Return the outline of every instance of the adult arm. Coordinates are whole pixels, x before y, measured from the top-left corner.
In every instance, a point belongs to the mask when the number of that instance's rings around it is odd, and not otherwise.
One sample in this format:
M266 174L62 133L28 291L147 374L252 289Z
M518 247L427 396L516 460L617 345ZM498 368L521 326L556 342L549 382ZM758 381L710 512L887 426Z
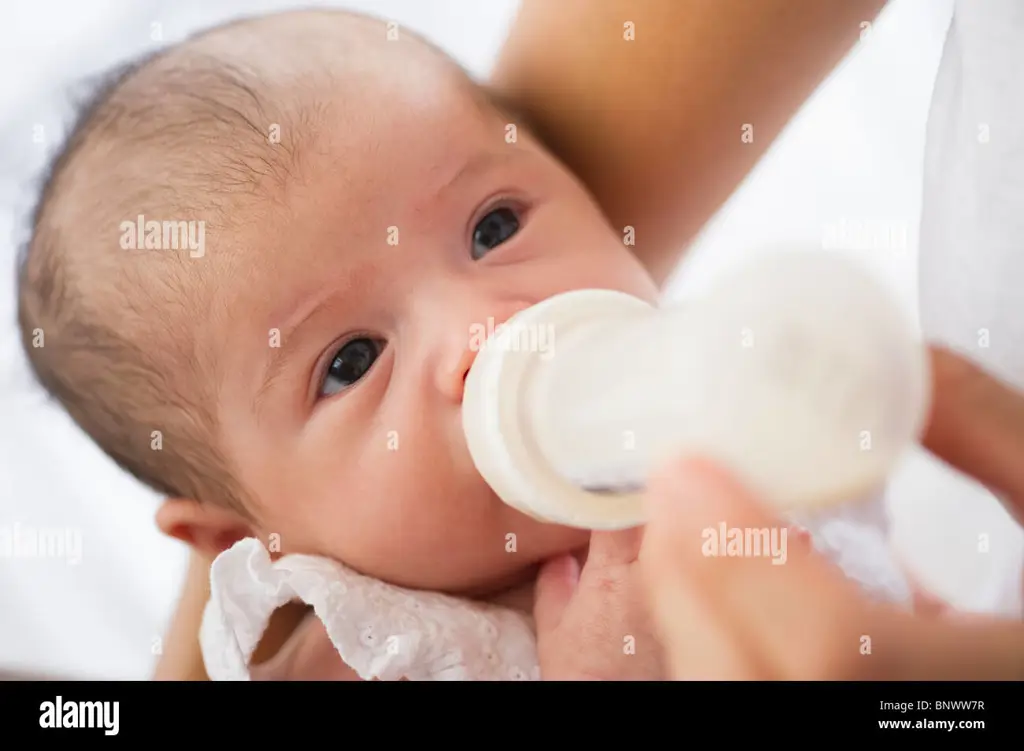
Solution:
M887 0L524 0L492 74L491 87L586 184L616 228L635 228L635 252L660 286L665 282L688 244L737 187L803 103L860 38L863 23L872 22ZM743 139L744 125L752 125L752 143ZM631 22L634 38L628 41L626 24Z
M210 561L192 550L181 594L171 623L162 643L163 648L152 679L160 681L168 680L203 681L208 680L199 645L199 629L205 604L209 596L209 571Z

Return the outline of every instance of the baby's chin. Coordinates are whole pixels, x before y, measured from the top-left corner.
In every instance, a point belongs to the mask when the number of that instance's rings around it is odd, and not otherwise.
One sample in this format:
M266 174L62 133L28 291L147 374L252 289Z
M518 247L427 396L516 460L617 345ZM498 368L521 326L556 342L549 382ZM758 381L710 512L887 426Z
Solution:
M532 543L530 549L517 551L523 554L517 558L523 563L493 574L480 583L464 588L460 594L474 598L489 599L512 590L518 590L526 586L531 589L541 566L548 560L568 554L576 555L580 559L585 557L590 535L589 531L553 525L543 524L529 520L528 526L537 525L529 537Z

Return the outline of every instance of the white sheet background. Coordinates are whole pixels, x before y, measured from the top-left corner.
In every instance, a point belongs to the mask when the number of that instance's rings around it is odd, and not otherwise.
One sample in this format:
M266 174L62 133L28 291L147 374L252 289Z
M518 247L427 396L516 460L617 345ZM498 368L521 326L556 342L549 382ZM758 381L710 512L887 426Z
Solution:
M26 370L14 324L13 256L36 185L36 173L61 137L68 116L67 95L70 85L131 54L176 40L198 28L241 14L315 5L362 9L393 19L431 37L477 74L486 74L518 3L514 0L410 0L304 3L263 0L36 0L30 4L4 4L0 64L7 73L0 82L0 374L0 530L17 524L78 531L84 539L81 560L0 558L0 669L60 676L139 679L151 674L157 645L178 594L187 554L182 545L159 536L152 521L157 498L118 471L36 388ZM684 294L758 248L799 240L820 245L825 226L842 220L904 222L911 232L906 250L858 251L913 312L916 298L914 274L924 128L931 88L951 7L949 0L895 0L850 60L818 91L762 164L699 239L669 293ZM920 454L910 457L893 481L892 496L900 546L922 575L967 608L1017 611L1021 604L1017 577L1024 537L986 492ZM977 533L992 534L992 554L977 554Z

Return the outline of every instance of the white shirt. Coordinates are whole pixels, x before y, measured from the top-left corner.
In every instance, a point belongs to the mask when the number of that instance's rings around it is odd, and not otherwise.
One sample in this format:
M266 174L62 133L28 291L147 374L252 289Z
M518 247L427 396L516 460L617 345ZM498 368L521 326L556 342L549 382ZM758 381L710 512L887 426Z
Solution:
M960 352L1015 388L1024 390L1024 0L957 0L936 80L928 122L919 254L919 308L922 333L929 342L941 343ZM956 547L972 554L963 559L947 554L946 572L932 572L937 591L954 579L974 579L970 602L959 603L972 609L995 610L1016 616L1021 613L1020 549L1024 536L984 488L967 479L937 489L927 498L918 499L917 525L935 526L931 519L942 517L969 520L954 536L933 540L947 553Z
M958 0L938 73L928 123L919 264L919 294L921 323L925 336L961 351L1016 387L1024 390L1024 0Z

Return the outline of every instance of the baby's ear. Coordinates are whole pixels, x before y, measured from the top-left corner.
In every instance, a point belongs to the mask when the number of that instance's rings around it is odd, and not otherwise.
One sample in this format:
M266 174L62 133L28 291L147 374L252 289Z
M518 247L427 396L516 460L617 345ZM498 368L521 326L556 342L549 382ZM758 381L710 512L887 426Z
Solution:
M156 515L157 526L165 534L185 542L208 559L212 559L241 539L255 535L250 525L237 513L227 509L197 502L189 499L173 498L164 501Z

